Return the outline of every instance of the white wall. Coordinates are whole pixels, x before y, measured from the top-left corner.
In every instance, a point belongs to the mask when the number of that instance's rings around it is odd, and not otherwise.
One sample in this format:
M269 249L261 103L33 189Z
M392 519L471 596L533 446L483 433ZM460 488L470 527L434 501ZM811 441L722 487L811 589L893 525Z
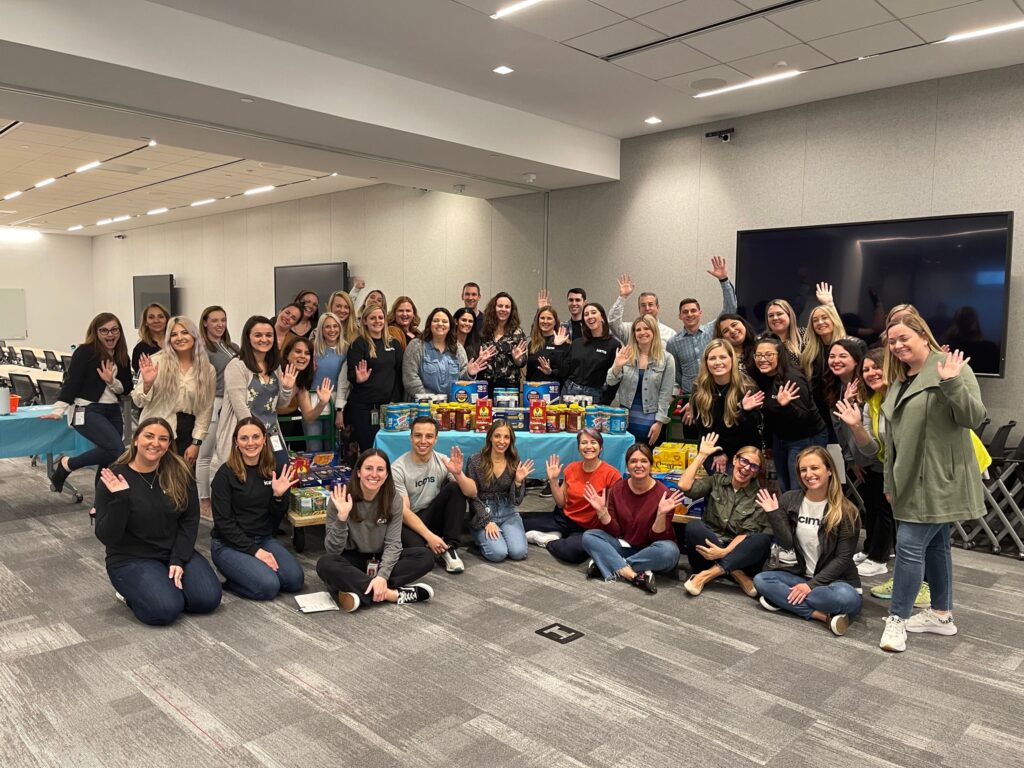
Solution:
M542 279L543 228L541 195L501 199L492 204L485 200L385 185L378 185L321 196L128 231L124 241L110 235L94 238L93 253L98 268L93 278L96 306L114 311L125 318L132 316L132 275L173 273L182 294L181 312L196 319L209 304L222 304L228 312L230 328L236 336L248 315L274 313L273 266L347 260L351 273L366 278L367 288L381 288L390 301L402 294L411 295L423 315L435 306L461 307L461 286L468 280L479 282L484 296L505 288L530 309Z
M37 242L22 244L0 243L0 288L24 288L26 295L26 309L29 337L23 340L5 339L16 348L27 347L67 351L72 344L79 344L84 340L86 330L94 314L93 303L92 243L90 238L65 235L44 235Z
M561 296L570 285L581 284L597 299L608 302L616 295L615 275L631 270L639 288L659 292L665 321L678 327L674 309L682 295L695 295L711 314L720 310L720 290L705 272L712 255L722 255L734 266L736 230L989 211L1024 209L1024 66L1015 66L834 99L728 121L713 128L736 127L735 141L727 144L702 138L707 125L623 141L620 182L551 192L550 199L548 278L553 294ZM1004 380L983 380L982 393L993 416L1002 419L1019 416L1024 374L1023 236L1018 222L1014 240L1007 374Z

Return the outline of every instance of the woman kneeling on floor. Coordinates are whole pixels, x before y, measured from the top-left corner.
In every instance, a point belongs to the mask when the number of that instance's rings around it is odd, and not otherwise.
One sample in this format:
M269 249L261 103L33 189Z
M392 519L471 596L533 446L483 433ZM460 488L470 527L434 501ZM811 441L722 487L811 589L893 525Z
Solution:
M671 518L684 495L678 491L670 492L666 486L651 476L653 454L648 444L636 443L627 450L625 458L629 479L620 480L609 490L597 491L590 483L585 486L585 497L596 512L600 528L588 530L582 536L583 547L592 558L588 566L587 577L592 578L601 575L607 582L621 578L652 594L657 593L654 572L673 572L678 565L679 553Z
M711 432L702 438L695 461L691 461L678 483L678 487L692 499L706 498L704 517L688 522L684 530L691 575L683 586L691 596L698 596L709 582L726 574L736 582L749 597L758 597L751 578L760 571L770 552L772 540L764 531L768 522L765 513L756 505L757 477L764 462L760 450L752 446L741 447L734 455L732 472L696 479L696 471L719 450L717 433Z
M325 547L327 553L317 562L317 573L326 584L338 593L339 602L344 611L353 612L362 605L386 602L404 604L427 601L434 595L430 585L415 582L433 569L434 555L425 547L403 547L401 541L403 513L402 497L396 494L388 456L378 449L368 449L359 456L347 486L339 485L333 489L327 512Z
M186 462L171 449L173 437L170 424L161 417L143 420L133 436L131 448L108 468L103 469L96 487L96 536L106 546L106 568L117 597L124 601L141 622L152 625L172 624L182 612L201 614L213 612L220 604L222 593L220 582L205 558L194 550L199 524L199 503L196 483Z
M795 549L797 562L791 570L772 570L758 574L754 580L762 607L770 611L786 610L806 619L821 621L837 636L845 634L849 622L862 608L861 583L853 557L857 550L860 531L859 514L856 508L843 494L838 474L831 457L825 448L813 446L802 450L797 459L799 481L803 489L786 492L779 499L765 489L759 491L757 503L767 512L779 546L783 549Z
M250 416L239 420L235 428L232 447L227 462L219 468L212 483L213 528L211 542L211 556L215 566L226 578L225 588L245 598L256 600L272 600L280 592L298 592L304 585L304 572L296 558L276 540L274 533L288 508L290 488L299 481L291 465L282 468L280 477L275 471L275 461L264 425L258 418Z

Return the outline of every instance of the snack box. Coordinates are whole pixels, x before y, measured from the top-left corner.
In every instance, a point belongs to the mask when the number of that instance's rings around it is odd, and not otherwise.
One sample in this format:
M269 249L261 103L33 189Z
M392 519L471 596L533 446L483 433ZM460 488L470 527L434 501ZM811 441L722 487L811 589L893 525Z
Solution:
M289 505L291 511L300 516L310 516L326 513L330 493L324 488L292 488Z
M447 402L447 396L443 394L423 393L415 396L414 399L417 404L422 403L438 404Z
M525 382L523 386L523 403L528 406L532 402L536 400L541 400L547 403L551 403L559 399L560 391L560 384L557 382Z
M575 404L584 407L593 405L593 397L590 395L563 395L561 398L562 403L569 405Z
M527 431L529 422L527 408L501 408L495 407L493 411L493 417L494 421L503 420L507 422L513 431Z
M502 407L511 408L515 408L519 407L519 403L520 397L518 389L504 388L495 388L493 394L494 404L495 408Z
M449 401L457 403L470 403L475 404L479 398L488 398L488 385L486 381L456 381L451 384L450 389Z

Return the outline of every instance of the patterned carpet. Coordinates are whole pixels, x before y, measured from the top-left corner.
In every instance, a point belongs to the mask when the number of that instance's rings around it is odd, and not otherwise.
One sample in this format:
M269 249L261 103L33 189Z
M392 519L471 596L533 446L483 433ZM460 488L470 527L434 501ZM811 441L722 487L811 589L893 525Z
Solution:
M958 637L911 636L906 654L892 656L877 650L886 605L871 598L845 638L833 638L822 625L764 611L732 585L714 584L699 598L688 598L679 582L661 579L656 597L622 583L591 581L533 546L526 562L491 565L468 553L464 575L430 574L437 596L429 604L303 616L289 596L261 605L227 595L218 612L159 629L142 626L115 599L86 516L91 492L82 506L48 492L42 470L21 459L0 462L0 766L436 766L999 766L1024 765L1024 566L1013 559L954 549ZM534 632L554 622L581 631L585 636L564 646ZM313 533L303 557L310 592L322 588L313 568L322 540ZM550 503L530 495L527 509L547 509ZM199 548L208 552L209 528L204 523ZM86 471L73 477L85 487Z

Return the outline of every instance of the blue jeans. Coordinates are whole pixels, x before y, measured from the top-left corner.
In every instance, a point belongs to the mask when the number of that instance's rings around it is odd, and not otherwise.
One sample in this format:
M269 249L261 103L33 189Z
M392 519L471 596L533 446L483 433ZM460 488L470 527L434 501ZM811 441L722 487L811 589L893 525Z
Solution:
M942 611L951 611L953 602L952 587L952 562L950 544L950 527L949 523L931 524L899 521L896 533L896 561L893 575L894 579L890 615L909 618L926 572L931 594L931 608Z
M98 482L100 470L109 466L124 452L123 423L123 413L119 403L93 403L84 407L85 419L83 426L73 426L77 432L94 444L93 448L68 460L69 471L73 471L88 466L96 466L96 478Z
M863 598L850 584L837 580L828 585L813 587L802 604L790 604L787 599L790 589L798 584L806 583L809 579L787 571L775 570L761 572L754 577L754 584L759 594L776 607L795 614L805 619L811 619L812 611L819 611L828 615L847 614L851 619L861 611Z
M828 443L828 431L824 430L810 437L798 440L788 441L775 438L773 445L773 453L777 476L782 491L800 489L797 457L802 449L814 445L825 447Z
M491 510L491 519L500 529L500 535L498 539L491 539L486 536L485 529L474 530L473 535L485 559L492 562L500 562L507 558L514 560L524 560L527 556L528 548L523 521L516 508L509 505L503 505Z
M128 606L139 621L145 624L159 626L172 624L183 612L199 614L211 613L221 603L222 591L220 582L207 560L194 550L191 557L183 566L182 587L180 591L168 576L169 566L167 562L151 559L136 559L122 562L107 567L108 575L113 586L125 599Z
M678 546L674 541L668 540L655 541L643 548L625 547L614 537L603 530L591 529L582 534L583 547L592 558L606 580L614 580L617 576L617 572L628 565L637 573L649 570L656 572L672 571L677 567L680 554Z
M269 536L259 541L259 546L273 555L279 565L276 572L254 556L234 548L218 538L211 539L211 560L227 581L224 587L244 598L255 600L272 600L280 592L297 592L304 586L304 571L293 555L273 537Z

